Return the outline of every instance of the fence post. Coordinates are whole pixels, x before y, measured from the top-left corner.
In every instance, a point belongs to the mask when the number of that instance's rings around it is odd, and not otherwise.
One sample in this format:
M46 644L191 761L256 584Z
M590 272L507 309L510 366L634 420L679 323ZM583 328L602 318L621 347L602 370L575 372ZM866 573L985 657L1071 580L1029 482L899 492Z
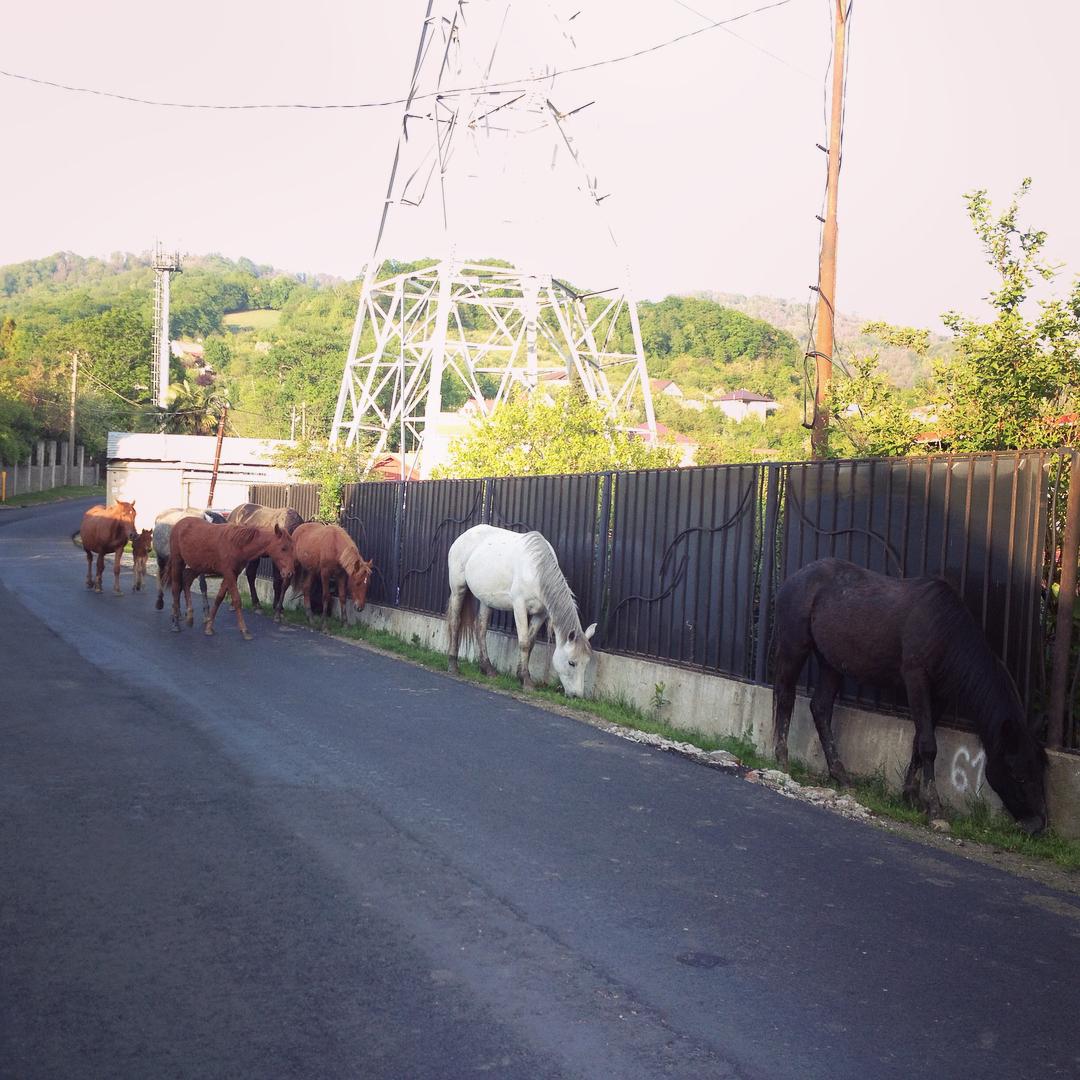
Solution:
M57 440L50 440L48 443L48 460L50 468L50 490L55 489L56 485L57 446Z
M755 682L764 685L768 682L769 641L771 625L772 605L776 567L777 527L779 499L780 466L769 465L765 467L765 511L762 535L760 587L756 617L754 668Z
M37 455L38 479L38 492L44 491L45 453L45 440L38 440L36 444Z
M400 606L401 579L401 549L403 541L404 519L407 509L407 494L410 481L400 481L394 519L393 560L392 574L393 588L392 603L394 607Z
M83 481L84 459L85 449L84 445L79 445L77 449L78 453L79 485L83 487Z
M1059 747L1065 745L1065 721L1073 622L1073 612L1076 593L1078 562L1080 558L1080 454L1074 451L1070 456L1065 529L1062 542L1061 566L1049 698L1048 746ZM1057 553L1051 553L1052 561Z
M609 563L609 548L611 532L611 500L613 481L613 473L607 472L602 475L600 481L600 495L594 557L593 616L600 632L600 639L596 644L602 644L603 632L606 627L606 616L604 606L607 594Z

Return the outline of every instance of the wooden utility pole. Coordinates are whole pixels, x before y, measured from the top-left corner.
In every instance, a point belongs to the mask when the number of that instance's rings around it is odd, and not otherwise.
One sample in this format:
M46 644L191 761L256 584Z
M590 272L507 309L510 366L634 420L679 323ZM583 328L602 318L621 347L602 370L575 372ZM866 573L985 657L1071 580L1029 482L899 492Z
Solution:
M213 500L219 468L223 440L228 410L228 406L223 404L218 425L216 447L207 502L207 509L211 509L213 505Z
M832 376L832 361L834 350L834 331L837 231L837 198L841 156L841 137L844 95L846 16L845 0L835 0L835 15L830 132L827 151L828 161L827 204L819 263L818 298L814 352L816 372L814 412L811 436L813 458L822 458L828 455L829 419L827 402Z
M74 469L75 459L76 415L76 399L79 353L76 349L72 354L72 368L69 410L69 433L67 471L68 481Z

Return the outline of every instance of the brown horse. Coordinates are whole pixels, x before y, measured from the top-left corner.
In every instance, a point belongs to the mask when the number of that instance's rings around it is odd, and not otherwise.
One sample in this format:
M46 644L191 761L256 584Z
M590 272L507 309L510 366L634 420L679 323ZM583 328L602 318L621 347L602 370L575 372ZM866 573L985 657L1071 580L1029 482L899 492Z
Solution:
M148 558L152 543L153 533L151 529L142 529L132 541L132 550L134 566L134 589L140 592L146 575Z
M231 596L242 636L251 641L243 616L241 597L237 585L237 575L250 561L266 555L271 558L286 584L292 576L294 565L293 545L289 534L278 526L271 530L246 526L214 525L197 518L183 518L172 526L170 541L169 579L172 592L172 631L179 632L179 595L182 587L187 601L187 626L194 625L190 590L192 581L199 574L216 574L222 577L222 584L204 624L204 631L208 636L214 634L213 625L219 607L227 592Z
M340 615L343 623L347 622L346 599L350 596L359 611L364 609L373 563L363 559L355 543L339 525L309 523L300 525L293 534L294 550L297 565L303 572L303 588L308 621L312 621L312 588L317 579L321 584L322 608L321 629L326 629L333 602L330 579L337 578Z
M153 545L158 567L158 593L155 604L157 611L164 608L163 592L168 582L168 569L170 553L170 538L172 527L175 523L183 518L190 517L200 518L210 523L225 524L226 518L224 514L211 510L172 508L163 511L156 516L153 529ZM199 574L199 582L203 604L204 620L208 613L209 607L206 579L205 575Z
M305 520L295 509L289 507L276 509L263 507L253 503L244 503L234 508L228 515L227 523L269 529L277 526L291 535ZM281 622L285 583L276 566L272 569L274 596L272 609L275 621ZM253 607L258 611L261 607L256 588L256 580L259 563L257 557L248 563L246 571Z
M114 569L114 593L120 596L120 570L122 554L128 542L136 537L135 522L135 504L118 500L111 508L101 505L90 508L84 515L80 529L80 537L87 561L86 587L100 593L106 555L115 552ZM96 584L92 572L93 554L98 555Z

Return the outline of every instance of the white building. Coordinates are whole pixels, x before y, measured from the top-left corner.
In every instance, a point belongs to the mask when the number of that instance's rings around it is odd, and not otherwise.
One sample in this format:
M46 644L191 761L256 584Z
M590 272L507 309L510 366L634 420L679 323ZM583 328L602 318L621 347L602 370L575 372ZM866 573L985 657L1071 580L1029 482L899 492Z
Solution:
M771 397L741 389L723 395L713 400L712 404L722 410L725 415L738 422L752 416L764 421L770 413L779 409L779 403Z
M151 527L157 514L168 508L207 507L216 443L216 436L171 435L167 434L110 432L108 436L106 494L108 506L118 499L136 503L137 524L139 528ZM273 450L280 445L294 445L286 440L268 440L230 437L223 439L213 508L226 511L247 500L250 483L295 483L295 477L272 463Z

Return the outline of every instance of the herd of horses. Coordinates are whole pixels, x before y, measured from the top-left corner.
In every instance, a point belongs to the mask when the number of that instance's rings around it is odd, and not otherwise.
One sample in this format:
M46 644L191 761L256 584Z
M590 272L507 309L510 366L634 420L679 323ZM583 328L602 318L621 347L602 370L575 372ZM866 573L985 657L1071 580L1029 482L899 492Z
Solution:
M231 598L241 635L250 641L238 585L239 574L246 571L254 607L261 607L254 583L260 559L268 556L273 566L274 597L272 607L275 620L280 622L285 591L295 581L303 593L309 623L316 608L321 614L324 631L332 611L334 582L337 586L341 621L347 622L347 600L363 610L373 565L362 557L354 542L340 526L305 521L292 509L273 510L246 503L223 515L217 511L173 508L158 515L151 531L135 529L135 504L118 500L112 507L94 506L83 517L79 535L87 560L87 586L100 593L105 556L114 552L114 592L120 595L120 560L129 541L132 545L136 590L141 589L151 544L158 562L158 592L155 608L162 610L166 586L172 593L172 631L180 632L180 597L184 596L187 626L194 625L191 585L198 577L203 600L204 634L213 635L215 617L226 594ZM206 575L221 577L221 585L212 606L208 601ZM96 582L90 572L95 554L98 560Z
M846 677L876 687L903 686L916 730L903 793L933 818L942 814L935 782L936 725L945 709L956 706L973 721L986 753L986 780L1025 831L1035 834L1045 829L1047 756L1026 714L1015 684L956 590L941 578L896 579L832 558L816 560L789 577L778 590L775 609L773 707L776 759L787 768L787 737L799 677L809 659L815 658L819 676L809 705L830 775L845 786L849 779L836 751L832 728L832 709ZM82 539L87 559L87 587L100 591L105 554L115 552L115 591L119 593L120 553L132 541L139 589L151 541L160 567L157 609L162 609L164 585L172 591L172 630L180 631L180 593L185 597L187 626L192 626L191 583L199 576L203 600L205 634L212 634L215 615L226 594L231 596L241 633L249 640L236 579L245 570L256 609L255 576L260 557L269 556L274 567L273 617L279 621L286 588L298 581L310 622L317 607L325 630L336 581L342 621L348 598L362 611L372 568L340 526L304 522L294 509L272 510L245 503L225 517L210 511L172 510L158 516L153 530L136 531L134 503L117 502L112 508L94 507L83 518ZM465 531L449 548L448 668L456 674L461 636L472 635L484 674L496 673L487 653L487 630L492 609L513 612L519 648L518 678L532 687L528 659L545 623L554 635L552 665L568 696L584 696L596 623L583 629L575 600L550 543L538 532L520 533L480 524ZM223 582L212 607L208 608L205 574L219 575ZM90 570L94 553L98 554L96 587Z

